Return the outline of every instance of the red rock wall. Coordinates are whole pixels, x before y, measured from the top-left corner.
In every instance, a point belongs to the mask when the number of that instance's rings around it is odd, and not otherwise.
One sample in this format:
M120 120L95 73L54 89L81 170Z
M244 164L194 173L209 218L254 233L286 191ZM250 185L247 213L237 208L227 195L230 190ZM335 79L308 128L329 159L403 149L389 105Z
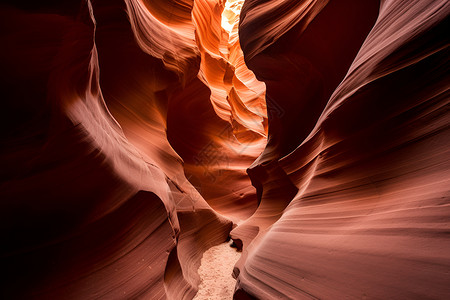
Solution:
M285 22L276 15L261 13L261 7L276 5L272 2L249 1L244 4L240 27L241 43L247 63L259 79L266 82L268 99L285 113L278 118L269 119L269 142L264 152L248 172L261 192L261 203L254 215L231 233L233 237L244 241L244 254L235 271L238 279L236 298L281 299L406 298L446 298L449 294L450 243L447 237L449 209L449 147L448 40L445 34L450 6L444 1L381 1L379 11L374 0L369 4L356 1L330 1L305 28L301 21L289 30L281 30L275 41L253 32L267 23ZM280 186L279 181L297 188L296 194L283 189L274 193L273 186ZM294 1L278 1L281 5L294 5ZM286 19L293 17L285 10Z
M2 38L6 46L2 48L2 74L5 93L1 161L1 190L2 267L7 278L2 284L2 298L84 299L105 298L189 299L195 295L199 280L197 272L202 252L212 245L225 241L231 228L231 222L214 212L184 175L182 160L171 147L166 135L168 102L173 91L182 90L185 83L194 79L198 71L199 56L193 41L159 22L140 2L94 1L71 7L50 3L48 7L2 7ZM145 39L155 37L151 30L159 33L159 40ZM192 24L186 31L194 32Z

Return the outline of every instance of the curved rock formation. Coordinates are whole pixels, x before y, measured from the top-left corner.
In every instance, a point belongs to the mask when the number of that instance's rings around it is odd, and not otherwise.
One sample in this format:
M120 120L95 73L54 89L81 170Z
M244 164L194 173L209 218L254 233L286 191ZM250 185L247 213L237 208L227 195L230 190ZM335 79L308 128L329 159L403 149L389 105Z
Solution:
M210 247L224 242L230 235L243 254L232 272L237 280L235 299L447 298L449 294L450 243L448 237L450 211L449 58L447 31L450 7L446 1L342 0L109 0L45 1L30 4L5 1L0 5L1 35L0 60L3 97L0 121L0 228L3 235L0 257L5 278L0 287L1 299L193 299L200 283L198 272L202 255Z
M445 234L449 228L449 146L448 41L443 39L448 21L449 5L444 1L381 2L378 17L374 25L369 24L376 15L375 7L353 1L346 1L355 11L349 11L337 1L331 1L304 30L302 25L286 33L261 52L256 53L254 30L272 15L258 15L266 2L250 1L243 9L250 18L247 24L245 15L241 24L241 41L247 61L259 79L266 81L268 97L279 106L287 108L280 120L269 120L269 142L267 148L248 172L262 193L261 204L254 215L234 231L234 238L244 239L244 255L235 272L238 276L237 298L273 299L277 298L306 299L312 298L339 299L344 297L377 299L388 298L445 298L448 293L449 241ZM280 186L277 180L296 186L298 190L291 201L286 190L272 195L272 185ZM326 66L324 59L350 56L359 51L348 71L344 64L347 60L332 59L333 66ZM341 32L351 41L343 48L332 39ZM288 77L281 61L300 64ZM293 81L305 91L300 93L296 89L284 90ZM283 40L289 41L300 33L295 44L287 44ZM258 45L267 44L266 37L261 35ZM317 34L329 38L317 44ZM337 88L333 87L346 72L346 76ZM331 29L328 24L336 20L342 20ZM335 49L328 55L320 55L328 49ZM364 28L371 31L365 39ZM330 29L337 35L324 34ZM364 39L362 47L357 44Z
M15 121L7 125L2 138L1 227L5 235L2 250L2 264L9 279L2 283L2 297L7 298L79 298L118 297L193 298L199 280L197 272L202 252L212 245L225 241L232 224L214 212L183 175L182 161L167 142L165 122L170 90L183 88L182 82L189 79L188 69L199 68L194 43L187 45L186 57L165 52L165 47L177 49L186 38L165 40L164 50L144 39L152 14L139 3L96 1L93 7L90 2L64 16L61 9L33 13L8 7L1 10L7 30L1 34L10 46L5 48L3 68L9 76L6 84L31 83L28 89L20 88L10 89L6 110ZM155 52L145 53L146 48L135 41L146 45ZM113 36L122 42L112 47ZM126 12L137 19L129 23ZM174 65L185 68L174 70Z
M187 177L200 188L203 196L214 209L229 216L236 222L246 218L254 212L257 203L255 192L245 171L262 151L266 143L267 127L267 118L265 102L265 84L255 79L254 74L245 65L238 38L239 15L232 11L238 12L243 1L230 1L224 6L225 1L213 0L199 0L194 2L192 18L196 31L196 43L200 52L201 61L198 76L199 82L191 85L173 100L173 109L169 116L169 139L177 152L183 157Z

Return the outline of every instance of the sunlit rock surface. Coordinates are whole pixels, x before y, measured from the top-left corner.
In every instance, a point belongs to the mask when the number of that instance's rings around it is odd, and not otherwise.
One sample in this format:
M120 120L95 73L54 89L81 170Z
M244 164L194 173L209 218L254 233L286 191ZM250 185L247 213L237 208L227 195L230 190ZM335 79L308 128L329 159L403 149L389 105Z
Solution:
M266 0L127 0L45 1L28 4L5 0L0 6L0 59L2 92L0 166L0 219L2 238L0 252L3 275L0 293L1 299L193 299L201 282L198 271L204 251L227 240L229 234L242 253L232 272L238 283L232 287L235 299L333 299L356 298L379 299L446 299L450 294L450 169L448 23L450 4L446 1Z

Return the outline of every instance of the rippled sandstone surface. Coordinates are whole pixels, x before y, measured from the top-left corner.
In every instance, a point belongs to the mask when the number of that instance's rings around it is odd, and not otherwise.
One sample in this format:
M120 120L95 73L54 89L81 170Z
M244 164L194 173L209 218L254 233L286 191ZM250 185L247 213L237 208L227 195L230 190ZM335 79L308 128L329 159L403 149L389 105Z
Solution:
M199 289L201 259L230 237L243 252L233 269L234 299L341 299L345 298L446 299L450 294L450 204L449 23L450 5L447 1L341 0L194 0L121 0L45 1L29 4L3 0L0 10L2 108L0 112L0 222L2 237L0 254L3 275L0 291L1 299L193 299Z

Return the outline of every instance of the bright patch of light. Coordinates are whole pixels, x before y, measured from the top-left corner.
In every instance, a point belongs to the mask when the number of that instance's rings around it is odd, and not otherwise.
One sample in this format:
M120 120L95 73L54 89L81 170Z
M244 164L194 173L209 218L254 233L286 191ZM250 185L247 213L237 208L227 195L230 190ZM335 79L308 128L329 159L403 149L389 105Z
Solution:
M222 14L221 23L222 28L230 34L234 27L239 21L239 17L242 6L244 2L244 0L227 0L225 4L225 7Z

